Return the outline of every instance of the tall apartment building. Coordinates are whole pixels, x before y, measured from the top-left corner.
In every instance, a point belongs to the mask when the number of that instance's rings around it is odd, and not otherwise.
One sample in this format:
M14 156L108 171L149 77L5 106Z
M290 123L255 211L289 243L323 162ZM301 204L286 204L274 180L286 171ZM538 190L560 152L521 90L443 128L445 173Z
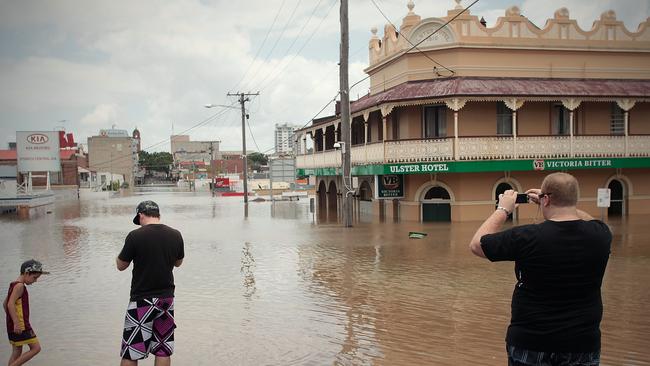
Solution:
M588 30L581 29L567 8L560 8L540 28L522 15L516 6L508 8L491 28L459 4L444 17L421 17L414 12L414 4L410 0L399 30L387 23L381 39L374 28L369 43L369 64L365 71L370 77L370 93L351 103L350 146L353 178L359 183L354 192L356 209L386 218L427 221L458 221L483 220L495 207L496 197L509 188L521 192L539 185L548 172L566 171L576 176L580 184L578 208L600 217L601 210L597 205L599 188L611 189L611 204L605 213L611 217L650 213L650 54L650 19L628 30L613 11L605 11ZM319 208L335 212L346 193L340 175L341 151L334 149L341 127L340 116L314 120L310 126L297 131L301 154L297 156L298 176L310 175L316 180ZM521 205L513 215L523 218L535 218L537 205Z
M295 155L295 139L294 132L296 128L295 126L285 123L283 124L275 124L275 153L278 155Z
M123 175L124 181L128 183L131 188L134 184L134 178L138 170L138 151L139 139L133 139L126 130L112 128L99 130L99 135L89 137L87 142L88 144L88 164L90 169L99 173L104 172Z

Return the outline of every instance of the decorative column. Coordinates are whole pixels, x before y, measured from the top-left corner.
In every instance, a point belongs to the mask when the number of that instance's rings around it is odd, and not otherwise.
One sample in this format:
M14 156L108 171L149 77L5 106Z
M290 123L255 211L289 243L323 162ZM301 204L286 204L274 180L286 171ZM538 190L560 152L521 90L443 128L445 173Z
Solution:
M622 100L617 100L617 104L624 112L624 130L625 152L625 156L629 156L628 146L629 126L629 110L635 106L636 100L624 99Z
M570 111L569 115L570 129L570 156L574 158L574 110L581 104L581 100L575 99L569 99L565 100L562 100L562 105Z
M307 148L307 136L308 135L304 134L302 136L302 155L307 154L308 149Z
M517 145L517 110L523 106L524 102L523 100L519 100L515 98L511 98L504 101L505 105L511 110L513 111L512 118L512 122L513 144L513 156L515 159L518 158Z
M322 152L325 152L326 148L326 127L322 127L324 128L321 128L322 132Z
M448 108L452 109L454 112L454 135L453 152L454 160L459 160L459 148L458 125L458 111L464 107L467 101L468 100L455 98L445 102Z
M383 105L380 110L381 112L383 124L382 129L383 127L383 162L385 163L387 159L386 158L386 145L385 143L387 135L387 117L391 112L394 106L395 105Z

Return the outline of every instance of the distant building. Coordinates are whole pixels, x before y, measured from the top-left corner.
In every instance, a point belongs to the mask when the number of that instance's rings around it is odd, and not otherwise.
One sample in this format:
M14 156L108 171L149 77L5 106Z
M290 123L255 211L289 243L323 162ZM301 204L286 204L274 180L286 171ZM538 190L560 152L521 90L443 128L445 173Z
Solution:
M171 152L173 159L175 168L173 174L175 176L186 179L198 176L205 177L217 174L216 170L209 170L205 167L212 165L215 160L221 159L219 148L220 141L191 141L189 135L173 135L170 137L171 147Z
M133 132L132 135L133 139L136 140L137 146L136 151L139 153L141 150L141 141L140 132L136 127Z
M171 145L171 152L175 163L191 161L201 161L207 163L219 157L219 147L220 141L191 141L189 135L173 135L170 137Z
M294 139L294 131L296 128L295 126L285 123L283 124L275 124L275 151L277 155L295 155L294 146L295 146Z
M139 141L130 136L126 130L116 129L102 129L97 136L88 137L88 145L89 169L98 172L108 172L114 174L120 174L124 176L124 180L130 186L134 186L134 178L138 170L138 162L139 158L137 152Z
M60 150L59 154L61 167L60 171L56 172L50 172L50 184L54 186L71 185L69 186L79 185L79 170L80 162L85 159L84 153L79 149L74 141L73 133L65 133L65 131L59 131L59 142ZM17 170L17 155L16 142L11 142L8 144L9 150L0 150L0 180L9 178L14 180L20 184L26 181L26 174L20 174ZM33 186L45 186L47 179L45 176L46 172L32 172L34 175L32 182Z

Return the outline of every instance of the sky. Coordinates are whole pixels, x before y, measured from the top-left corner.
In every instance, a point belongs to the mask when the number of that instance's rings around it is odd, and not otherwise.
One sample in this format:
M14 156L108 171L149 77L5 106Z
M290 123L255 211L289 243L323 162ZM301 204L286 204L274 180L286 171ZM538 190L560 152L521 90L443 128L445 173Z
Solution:
M275 124L291 124L302 128L314 118L333 114L334 106L329 104L338 92L339 30L339 3L335 0L140 0L136 1L60 0L0 0L0 149L7 149L7 143L15 141L15 131L49 131L62 129L74 133L76 141L83 143L101 129L114 128L132 131L137 127L141 134L143 149L150 151L170 151L170 134L189 134L192 140L221 140L220 150L241 150L241 115L238 100L227 93L260 93L246 103L248 118L246 143L248 149L268 154L274 152L273 135ZM468 11L486 20L490 28L509 6L518 5L522 14L540 27L561 7L566 7L582 29L588 30L601 13L611 9L630 31L636 31L638 25L650 16L650 0L480 0ZM349 78L351 85L365 77L363 70L368 66L368 45L371 27L377 27L381 38L386 20L371 0L349 0L350 52ZM423 18L443 16L457 4L451 0L414 0L416 13ZM407 12L407 0L374 0L390 21L398 26ZM368 83L362 82L350 92L352 101L368 93ZM468 6L473 1L463 0L460 5ZM218 105L205 109L206 104Z

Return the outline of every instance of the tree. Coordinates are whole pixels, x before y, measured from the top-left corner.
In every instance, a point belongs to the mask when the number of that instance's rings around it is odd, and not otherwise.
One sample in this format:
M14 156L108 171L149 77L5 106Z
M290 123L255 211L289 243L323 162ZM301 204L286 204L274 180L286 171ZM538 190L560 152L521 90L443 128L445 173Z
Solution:
M150 153L146 151L139 151L139 165L146 170L146 175L150 175L150 172L155 171L166 172L164 173L169 174L169 169L173 162L173 158L171 154L167 152L156 152Z
M255 170L259 170L261 165L267 165L268 163L268 157L265 155L261 153L257 152L249 153L247 159L250 169Z

